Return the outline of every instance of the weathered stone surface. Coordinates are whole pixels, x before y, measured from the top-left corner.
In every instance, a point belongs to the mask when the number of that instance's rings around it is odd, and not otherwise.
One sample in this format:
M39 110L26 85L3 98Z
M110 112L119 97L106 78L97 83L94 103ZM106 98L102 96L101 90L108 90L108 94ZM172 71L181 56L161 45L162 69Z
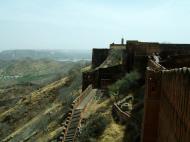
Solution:
M189 114L190 110L190 87L189 89L190 82L189 77L190 73L187 67L176 69L162 71L162 73L158 71L150 70L147 71L146 85L145 108L144 119L142 133L142 142L175 142L180 141L185 142L189 142L190 138Z

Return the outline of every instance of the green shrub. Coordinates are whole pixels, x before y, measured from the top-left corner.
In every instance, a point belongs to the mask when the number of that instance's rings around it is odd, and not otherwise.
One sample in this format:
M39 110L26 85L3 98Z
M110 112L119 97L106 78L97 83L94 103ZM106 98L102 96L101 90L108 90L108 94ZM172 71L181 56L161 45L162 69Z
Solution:
M83 127L81 132L82 132L78 139L81 142L92 142L96 140L99 136L101 136L104 131L106 127L110 122L110 120L104 116L98 113L95 114L90 116L90 117L87 124Z
M138 83L137 81L140 79L140 75L135 71L134 71L130 73L128 73L125 75L126 76L116 82L112 85L108 87L109 94L113 96L119 96L117 95L122 94L128 92L130 89L135 87Z

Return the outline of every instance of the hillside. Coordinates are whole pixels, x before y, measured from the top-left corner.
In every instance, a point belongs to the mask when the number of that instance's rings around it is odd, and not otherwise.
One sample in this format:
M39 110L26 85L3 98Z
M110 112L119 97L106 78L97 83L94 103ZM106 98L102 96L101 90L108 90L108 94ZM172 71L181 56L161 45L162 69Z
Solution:
M12 82L18 82L13 85L8 83L9 86L4 87L0 89L0 103L1 101L0 110L0 141L11 141L16 142L21 140L34 141L47 141L56 139L61 132L63 128L60 124L64 121L66 114L72 101L77 95L80 91L81 81L81 70L86 64L86 62L61 62L50 60L33 60L30 59L26 60L19 60L11 62L9 65L1 63L1 66L4 74L9 75L14 75L19 72L24 77L31 74L37 78L41 75L42 77L37 80L25 78L23 83L17 84L22 80L20 79L11 78ZM51 80L48 82L37 81L43 79L47 76L51 76ZM36 82L36 84L28 83L29 82ZM52 76L53 73L56 76Z
M26 58L39 59L47 58L57 60L68 60L85 59L90 59L90 51L88 50L74 50L70 49L64 50L26 50L22 49L24 50L7 50L0 52L0 59L5 60L15 60L22 59Z
M49 59L40 59L36 60L29 58L24 58L26 59L3 61L5 60L0 60L0 87L4 87L9 86L15 84L26 83L30 83L38 85L43 85L44 83L48 84L47 83L57 79L64 75L71 69L74 67L74 66L82 64L80 65L87 63L84 61L77 62L65 61L57 61Z
M21 127L21 131L25 126L21 126L24 124L27 125L31 118L35 118L39 113L40 112L46 111L46 109L54 109L52 107L55 107L51 104L49 104L51 107L50 108L45 105L46 104L47 104L50 100L52 104L56 98L56 94L50 92L52 91L52 90L60 88L60 87L65 85L71 79L67 78L63 78L63 79L57 81L50 84L49 85L32 92L28 95L27 96L23 96L15 106L4 112L0 115L0 122L4 124L4 123L8 122L8 125L10 125L14 127L16 123L16 127L19 128ZM20 132L16 129L15 129L16 131L11 135L14 135L10 137L14 137L15 134L14 133L18 133ZM8 138L5 139L9 139L9 136ZM4 134L7 135L7 134L8 133ZM59 106L60 107L61 103ZM40 109L37 108L39 107ZM27 128L30 129L32 128Z
M122 142L128 135L126 134L127 125L122 125L114 118L118 116L113 111L113 104L119 102L119 100L131 95L135 98L135 102L126 100L123 105L128 105L127 109L131 110L131 107L139 101L135 97L136 91L138 92L141 86L136 82L139 79L138 74L128 74L130 75L125 77L118 74L124 70L117 67L122 67L123 63L125 51L123 48L111 48L109 51L107 56L103 62L97 67L93 69L88 62L82 61L78 62L64 61L58 61L47 59L34 59L28 58L16 60L8 60L0 64L1 68L1 76L9 76L9 78L2 78L4 82L10 80L16 81L16 86L30 83L26 88L31 89L26 94L18 95L11 95L11 91L9 92L9 87L4 87L2 90L2 101L10 102L1 107L0 118L0 136L3 141L18 142L22 140L31 142L36 141L56 141L56 139L62 140L61 139L66 128L68 131L68 136L64 137L69 140L73 134L73 128L81 129L81 134L77 138L79 142L100 141L100 142L113 141ZM81 94L82 75L81 71L87 72L90 70L98 71L101 70L105 70L105 77L113 76L115 81L112 79L109 85L101 91L102 88L97 88L97 91L91 90L95 93L87 93L85 97L81 96L87 89ZM82 106L89 105L84 114L84 118L75 118L79 116L78 109L79 107L82 115ZM78 106L71 111L74 102L79 102ZM76 120L80 119L83 122L77 127ZM74 112L73 119L70 119L71 112ZM8 91L9 97L3 97ZM67 124L69 120L73 123L71 125ZM114 68L119 69L115 74ZM138 133L135 129L130 132ZM137 116L141 122L141 115ZM79 97L82 100L76 101ZM10 90L15 90L15 88L10 88ZM134 134L129 133L129 137ZM93 79L97 79L95 75ZM8 99L12 97L12 101ZM136 123L134 123L135 127L137 127ZM134 122L129 122L130 124Z
M158 127L160 121L164 127L169 124L173 125L177 128L178 125L172 124L171 119L166 118L167 124L165 123L164 119L159 121L155 119L161 113L167 113L158 111L160 108L173 114L173 111L168 108L167 98L164 102L160 102L160 96L165 97L170 96L170 91L180 96L185 96L189 87L189 69L181 66L189 66L189 55L181 56L176 54L186 51L180 48L178 50L171 48L172 52L165 52L166 49L160 51L160 55L167 54L164 58L155 52L159 50L150 43L139 43L134 41L127 44L111 44L109 49L97 49L93 50L92 63L90 66L89 62L81 61L76 62L66 61L58 61L47 59L32 59L28 58L17 60L7 61L0 63L3 86L0 90L0 139L4 142L17 142L24 141L31 142L35 141L40 142L56 142L54 141L63 142L73 141L82 142L140 142L142 135L146 139L151 138L158 139L151 135L144 135L144 132L151 128L153 133L157 135L157 128L163 133L164 128ZM169 69L162 64L169 65L173 54L176 59L174 64L178 69ZM172 77L174 83L169 86L168 81ZM180 103L189 104L183 101L186 99L181 99ZM10 81L9 86L5 86L6 81ZM148 116L147 118L143 119L143 115ZM167 130L169 135L172 130ZM174 89L181 85L180 89ZM166 105L163 108L161 104ZM142 130L146 127L149 129ZM177 81L181 78L181 82Z

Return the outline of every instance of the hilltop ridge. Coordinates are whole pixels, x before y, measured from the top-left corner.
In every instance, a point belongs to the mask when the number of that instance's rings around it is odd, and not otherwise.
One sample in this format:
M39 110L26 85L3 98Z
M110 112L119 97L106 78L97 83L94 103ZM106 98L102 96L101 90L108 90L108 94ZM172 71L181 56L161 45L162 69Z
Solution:
M37 59L41 59L45 58L57 60L73 60L77 59L79 60L86 59L90 59L90 51L88 50L74 50L70 49L66 50L31 50L33 49L29 50L20 49L18 50L5 50L0 52L0 59L3 60L15 60L27 58Z

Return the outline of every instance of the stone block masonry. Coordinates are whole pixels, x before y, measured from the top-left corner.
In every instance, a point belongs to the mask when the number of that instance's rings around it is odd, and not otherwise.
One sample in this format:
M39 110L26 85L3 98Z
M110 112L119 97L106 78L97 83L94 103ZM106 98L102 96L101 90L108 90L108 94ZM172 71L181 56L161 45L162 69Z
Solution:
M142 142L189 142L190 138L190 124L189 126L190 120L190 87L189 89L190 81L190 69L186 68L179 68L181 69L163 70L161 71L147 70L146 86L145 107L144 119L142 133Z
M104 62L108 55L109 49L93 49L92 54L92 68L95 68L102 64Z

